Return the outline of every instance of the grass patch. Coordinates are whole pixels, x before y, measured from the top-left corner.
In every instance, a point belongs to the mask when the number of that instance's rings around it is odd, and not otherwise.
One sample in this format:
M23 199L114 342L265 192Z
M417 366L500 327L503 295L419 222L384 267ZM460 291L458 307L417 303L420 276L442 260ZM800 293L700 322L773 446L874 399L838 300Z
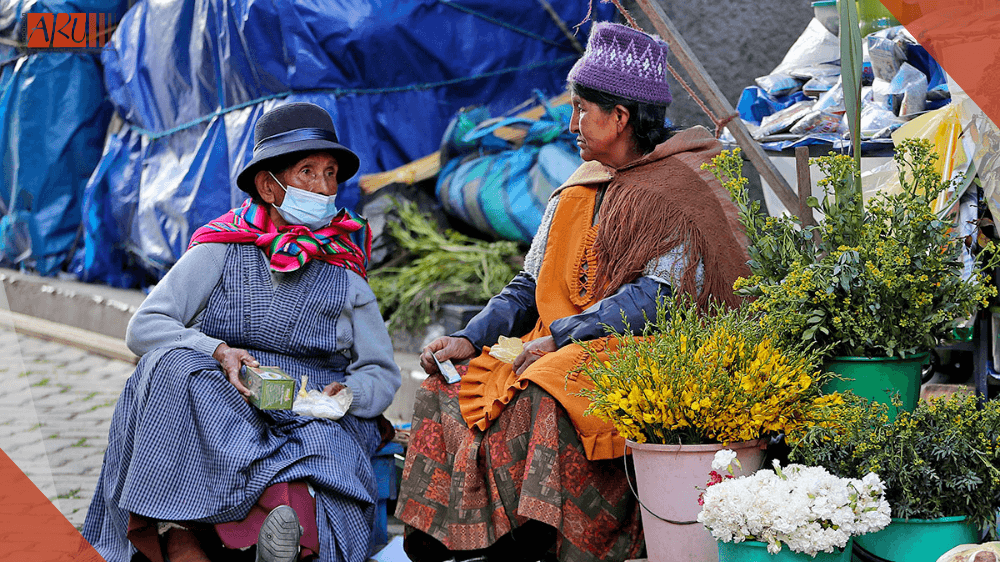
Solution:
M79 495L81 488L77 488L56 496L57 499L81 499Z
M114 406L116 401L116 397L115 399L110 399L101 404L97 404L91 407L88 411L94 411L101 408L105 407Z

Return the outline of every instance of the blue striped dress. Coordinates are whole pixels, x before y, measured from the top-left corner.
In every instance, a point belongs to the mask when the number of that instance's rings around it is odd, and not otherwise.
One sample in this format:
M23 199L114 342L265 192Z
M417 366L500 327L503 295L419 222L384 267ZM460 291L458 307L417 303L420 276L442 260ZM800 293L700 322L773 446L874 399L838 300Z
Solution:
M227 380L216 361L203 352L185 348L159 348L143 356L117 403L100 477L82 533L108 562L128 562L136 551L126 537L130 513L161 521L190 521L216 523L243 519L268 485L306 479L315 490L321 561L366 561L374 515L375 484L370 460L380 440L376 422L349 415L338 421L297 416L287 411L261 411L246 403ZM335 338L348 283L345 269L313 260L274 286L259 250L251 245L229 245L221 281L212 292L200 321L202 332L250 352L262 365L276 365L298 381L307 374L310 388L320 388L333 381L343 382L350 358L336 350Z

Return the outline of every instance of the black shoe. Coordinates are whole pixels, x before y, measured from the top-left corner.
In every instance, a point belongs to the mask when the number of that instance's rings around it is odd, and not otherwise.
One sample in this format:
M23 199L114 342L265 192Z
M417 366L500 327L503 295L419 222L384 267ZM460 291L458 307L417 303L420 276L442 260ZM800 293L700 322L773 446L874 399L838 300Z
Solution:
M258 536L256 562L293 562L298 559L300 537L303 531L296 513L294 509L286 505L281 505L272 510L264 521Z

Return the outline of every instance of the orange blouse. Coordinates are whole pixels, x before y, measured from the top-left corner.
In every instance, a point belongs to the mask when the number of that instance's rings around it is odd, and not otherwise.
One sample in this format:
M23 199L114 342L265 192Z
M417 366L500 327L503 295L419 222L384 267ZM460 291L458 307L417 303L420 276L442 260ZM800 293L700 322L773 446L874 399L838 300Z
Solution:
M568 413L576 429L588 459L595 460L614 458L624 453L624 440L610 423L584 414L590 400L578 395L581 390L592 387L587 377L574 372L590 356L580 345L570 344L535 361L519 376L513 373L512 366L488 355L489 347L481 355L470 362L468 371L462 380L459 396L462 413L469 427L485 430L517 392L525 388L529 382L535 383L558 400ZM535 297L539 318L534 328L521 338L524 343L550 334L548 326L555 320L580 313L600 300L594 291L596 264L593 247L598 225L592 225L597 189L594 185L570 187L563 189L551 223L543 259L536 283ZM603 346L603 339L591 343L598 347Z

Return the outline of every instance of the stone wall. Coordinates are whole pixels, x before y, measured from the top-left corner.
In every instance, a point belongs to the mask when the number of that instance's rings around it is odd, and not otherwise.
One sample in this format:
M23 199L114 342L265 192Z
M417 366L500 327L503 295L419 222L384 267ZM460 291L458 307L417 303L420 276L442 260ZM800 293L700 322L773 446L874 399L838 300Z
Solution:
M807 26L813 14L810 0L658 0L691 49L734 108L743 89L751 85L756 77L768 74L782 59L790 47ZM669 77L674 100L667 114L678 126L686 127L700 124L712 129L710 121L677 81ZM634 0L623 0L623 4L647 31L654 30ZM677 59L672 56L669 62L681 73Z

